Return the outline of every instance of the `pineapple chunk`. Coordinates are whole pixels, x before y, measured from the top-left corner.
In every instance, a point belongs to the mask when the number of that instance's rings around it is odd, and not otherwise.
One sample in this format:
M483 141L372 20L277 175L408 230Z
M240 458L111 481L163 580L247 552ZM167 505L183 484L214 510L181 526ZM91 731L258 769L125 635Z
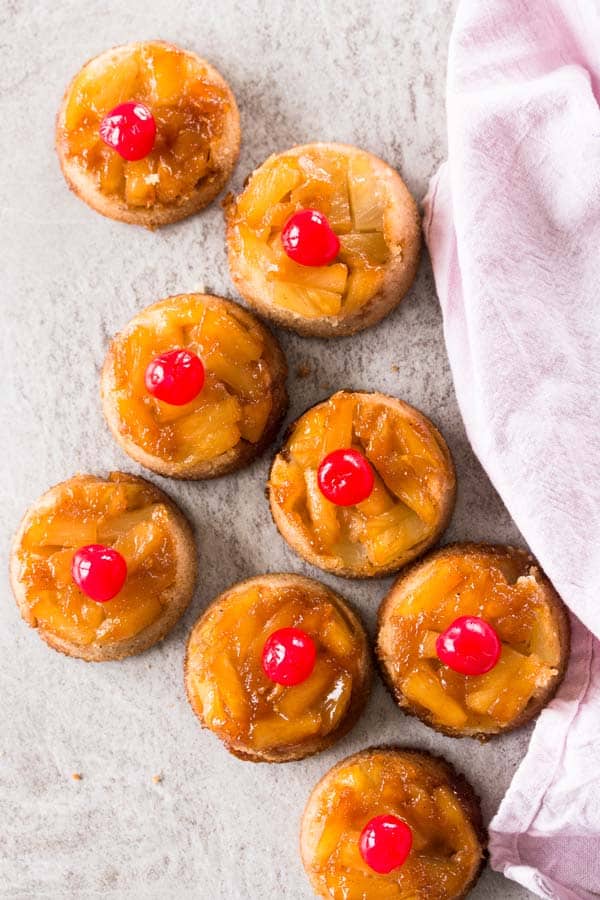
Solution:
M225 709L220 694L216 685L213 680L202 680L198 678L193 678L193 688L195 696L199 702L203 717L206 723L210 727L217 727L225 724L226 716Z
M327 418L323 441L323 452L324 456L338 449L346 449L351 447L353 434L353 422L354 400L351 394L345 394L341 393L327 403Z
M290 282L301 287L312 288L340 294L345 290L348 271L347 266L341 263L336 263L326 266L314 267L301 265L282 255L278 260L278 269L269 275L275 280L283 282Z
M408 675L404 681L402 687L403 692L410 701L423 707L433 714L437 721L447 726L459 729L466 724L468 717L463 708L446 693L434 671L427 665L423 664Z
M167 525L169 514L165 506L161 504L156 504L150 519L147 515L145 519L136 524L123 535L117 538L113 546L124 557L127 564L127 572L129 577L140 568L147 559L159 551L165 540L165 529Z
M357 505L357 508L360 512L369 517L378 516L393 509L395 502L391 495L390 495L378 474L374 470L374 486L368 498Z
M175 103L179 98L185 72L183 62L184 58L179 51L164 47L153 45L143 51L143 59L146 70L146 78L151 90L151 103Z
M273 282L273 302L278 305L307 317L312 318L323 316L334 316L339 314L342 304L342 297L340 293L314 288L309 288L289 283Z
M246 403L242 405L241 419L239 423L239 427L242 438L252 443L256 443L261 439L267 422L272 409L272 400L268 398L250 403Z
M218 345L228 357L242 364L260 359L264 348L264 343L261 336L257 332L252 332L236 321L233 316L207 307L200 327L198 341L200 346L208 348Z
M99 172L99 181L101 191L106 195L122 193L125 184L124 175L124 164L122 159L115 151L107 150L107 152L103 153L101 166Z
M440 635L440 632L430 630L426 630L421 639L421 643L419 649L419 655L424 658L438 659L437 650L437 641Z
M340 251L339 256L342 261L353 267L376 267L386 265L390 254L389 249L382 232L374 232L358 234L354 232L340 236Z
M264 394L264 383L262 377L262 371L257 363L238 364L215 348L206 353L204 359L207 369L228 386L239 396L247 400L257 399Z
M349 161L348 184L353 222L357 232L382 232L384 228L384 203L381 193L379 180L375 177L369 160L363 156L355 156Z
M352 635L348 628L337 613L333 613L331 617L322 630L319 636L321 642L334 657L343 658L349 657L354 652L354 643Z
M123 589L110 603L107 613L107 617L97 632L97 639L101 643L130 639L151 625L162 614L162 605L157 595L148 593L148 587L145 579L128 579Z
M352 690L352 677L346 672L340 674L331 688L324 702L321 714L321 730L323 734L329 734L338 726L350 703Z
M64 587L73 583L71 568L74 554L74 549L71 548L58 551L49 556L48 561L48 565L54 581L57 587Z
M317 468L321 463L323 456L323 438L328 411L326 404L312 410L299 421L295 427L290 440L290 451L295 461L304 468L310 467Z
M543 669L538 658L531 656L524 656L506 645L503 645L501 657L498 663L492 670L484 675L470 678L466 698L466 704L469 709L481 715L488 715L500 723L511 721L525 708L535 690Z
M229 657L223 654L217 654L212 661L212 673L224 703L237 724L246 728L249 722L250 712L246 698L246 694L236 667Z
M237 202L237 215L244 220L252 227L257 227L270 208L277 204L299 184L302 178L302 174L297 161L291 157L281 157L274 161L267 161L260 171L254 174Z
M343 304L343 309L346 314L356 311L362 308L368 301L372 299L379 290L383 281L383 274L379 269L371 268L353 268L349 275L346 286L346 292Z
M131 99L135 93L139 69L138 53L132 53L119 61L110 77L100 77L96 65L86 67L77 77L71 88L65 114L65 126L68 132L74 131L80 126L88 114L89 109L99 117L103 116L121 102Z
M32 608L32 612L39 626L50 631L58 637L70 642L81 645L88 645L96 638L96 629L94 624L85 624L60 608L60 595L53 591L38 591L37 596L37 601Z
M296 461L287 462L279 455L273 465L269 487L274 493L275 498L284 511L291 513L302 507L306 500L306 491L303 471Z
M100 543L111 543L115 541L139 523L144 522L149 519L149 512L147 508L142 508L129 511L123 513L109 518L99 524L98 529L98 539Z
M318 659L311 675L302 683L286 689L276 703L276 712L288 719L294 719L302 715L305 711L310 710L327 694L331 687L333 679L333 673L329 664L322 659Z
M28 530L24 544L26 549L32 548L37 544L43 547L47 546L68 547L76 548L85 545L95 543L97 539L97 525L94 518L63 514L58 512L48 517L38 520Z
M285 746L291 746L319 733L321 721L319 714L315 712L307 712L291 721L289 721L276 715L265 717L254 724L251 737L252 746L258 750L264 750L274 747L281 748Z
M156 197L156 186L153 181L153 163L150 156L138 161L128 162L125 168L125 198L128 205L136 207L149 207L154 204Z
M276 256L273 250L258 237L256 233L250 229L247 225L240 223L235 228L233 238L235 243L239 245L239 252L248 272L253 272L254 270L265 271L276 268L277 262Z
M404 553L420 542L428 534L428 529L415 513L401 504L397 504L389 511L367 519L365 545L369 559L376 565L385 565L400 557Z
M336 543L340 536L341 531L336 506L324 497L318 485L317 472L313 469L306 469L304 474L306 486L307 506L309 514L315 534L326 550Z
M241 414L240 402L231 395L221 402L202 408L191 415L176 421L172 425L174 437L181 454L185 459L205 460L214 458L237 445L241 437L238 424Z

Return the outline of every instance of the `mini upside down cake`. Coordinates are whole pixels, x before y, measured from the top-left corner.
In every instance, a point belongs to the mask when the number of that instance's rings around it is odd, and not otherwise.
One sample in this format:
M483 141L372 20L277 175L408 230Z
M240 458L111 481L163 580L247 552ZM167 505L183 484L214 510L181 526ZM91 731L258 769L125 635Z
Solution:
M224 298L201 294L171 296L141 311L114 339L108 351L101 382L103 410L114 437L127 454L146 467L169 477L202 479L219 476L248 464L272 441L287 407L285 358L274 336L251 314Z
M241 195L225 201L231 276L242 296L262 314L302 334L329 337L355 333L379 321L402 300L415 278L420 254L420 222L416 205L400 176L382 160L353 146L330 143L317 143L298 147L271 157L251 175Z
M10 566L11 584L22 616L51 647L71 656L93 661L119 659L143 651L164 637L183 613L192 597L196 573L196 553L192 531L185 517L162 491L140 478L113 471L106 479L90 475L78 475L50 489L29 509L13 541Z
M447 445L433 424L420 412L400 400L377 393L340 392L305 412L290 428L283 447L273 460L268 487L272 515L281 534L297 553L315 566L345 577L381 576L394 572L425 551L442 533L452 513L455 494L455 472Z
M234 755L250 761L282 762L300 759L329 747L349 731L359 717L368 696L371 679L371 663L366 635L359 619L342 598L322 584L299 575L271 574L252 578L233 586L211 604L190 633L185 663L185 680L188 700L203 726L214 732Z
M385 678L402 710L413 713L437 730L456 736L468 735L482 739L518 727L534 717L553 696L565 672L569 654L569 624L564 604L533 558L520 549L490 545L456 544L429 555L401 576L382 603L379 614L377 652Z
M475 883L485 862L487 841L477 798L467 781L447 763L426 753L402 749L376 748L363 751L340 762L325 775L312 791L302 819L301 832L301 850L304 866L317 896L337 900L457 900L466 896Z
M240 137L239 116L233 94L222 76L206 60L163 41L130 44L110 49L86 63L67 88L57 119L56 145L63 173L71 189L95 210L111 218L152 228L179 220L205 207L220 191L229 179L239 153Z

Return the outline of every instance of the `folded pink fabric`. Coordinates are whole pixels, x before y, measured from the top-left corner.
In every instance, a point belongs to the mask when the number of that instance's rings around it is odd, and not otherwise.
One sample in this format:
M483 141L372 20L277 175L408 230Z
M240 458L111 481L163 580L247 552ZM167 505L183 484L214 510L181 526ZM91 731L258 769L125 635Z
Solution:
M574 614L571 666L560 694L539 718L527 754L491 826L491 864L544 898L588 898L600 896L600 411L600 2L596 0L462 0L450 42L447 98L449 158L433 180L426 201L426 233L443 314L446 341L460 408L474 449L528 543Z

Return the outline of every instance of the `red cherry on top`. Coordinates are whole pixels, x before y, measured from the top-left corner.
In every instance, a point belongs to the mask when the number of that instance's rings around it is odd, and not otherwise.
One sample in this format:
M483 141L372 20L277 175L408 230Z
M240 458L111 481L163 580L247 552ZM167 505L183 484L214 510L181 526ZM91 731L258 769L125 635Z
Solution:
M77 586L91 599L98 602L105 602L111 600L120 592L127 578L127 567L125 559L118 551L100 544L93 544L82 547L76 551L73 557L71 570L73 579Z
M331 228L327 219L322 213L311 209L305 209L295 213L288 219L283 228L281 238L285 253L294 261L305 266L326 266L339 254L340 244L338 237Z
M501 652L501 643L497 634L493 627L482 618L471 616L458 617L437 639L436 644L437 655L441 662L457 672L466 675L481 675L490 671L498 662Z
M118 105L105 116L100 125L99 132L101 139L127 161L134 161L142 159L150 153L154 145L156 133L156 124L151 112L145 105L133 101L129 101Z
M147 367L145 373L145 385L148 392L159 400L174 406L179 406L187 404L197 397L204 385L205 373L204 365L198 356L187 350L178 348L164 353L152 360Z
M402 819L390 814L375 816L367 824L362 831L359 840L359 848L362 858L369 867L380 874L387 874L404 863L409 855L412 845L412 833L410 828Z
M287 686L291 686L299 684L307 679L313 671L316 659L316 647L314 641L306 632L298 628L286 627L272 633L264 644L262 659L263 670L269 679L275 683Z
M339 449L327 455L320 464L318 471L318 485L323 495L334 504L341 506L350 506L359 503L368 498L374 487L374 476L373 471L369 463L361 453L353 449Z

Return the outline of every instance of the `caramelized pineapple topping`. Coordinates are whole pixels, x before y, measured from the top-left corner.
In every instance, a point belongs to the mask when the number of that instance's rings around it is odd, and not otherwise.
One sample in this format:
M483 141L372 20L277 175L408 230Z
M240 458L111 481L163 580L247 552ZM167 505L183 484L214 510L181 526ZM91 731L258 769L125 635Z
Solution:
M358 685L361 665L365 667L365 641L361 629L324 593L293 584L285 585L254 579L216 601L192 632L188 646L186 678L189 698L200 719L229 746L260 754L281 752L336 731L349 709ZM265 642L275 631L289 627L303 629L315 642L318 651L312 675L299 684L287 687L270 680L262 668L262 656Z
M132 638L157 620L164 608L164 594L176 579L176 556L170 532L171 512L156 496L150 486L113 472L106 481L92 476L76 477L61 487L60 498L34 512L26 528L17 551L20 566L19 581L24 586L30 624L40 627L61 639L82 646L93 643L107 644ZM82 546L95 543L113 547L125 558L128 573L124 588L111 600L103 604L89 599L74 583L70 572L74 552Z
M409 587L387 601L380 624L378 654L402 704L418 710L434 725L463 733L479 734L494 733L511 724L523 714L531 700L545 691L556 679L561 662L560 635L547 599L536 578L536 571L527 566L524 574L512 571L504 555L462 554L456 551L423 563L423 578L414 577ZM486 674L469 676L459 673L440 663L436 651L436 638L457 618L464 615L480 617L493 626L503 644L499 663Z
M476 828L445 768L439 761L425 755L412 752L374 750L349 758L333 770L315 790L304 818L302 840L304 863L320 896L343 900L451 900L462 896L477 874L482 859L482 849ZM378 874L365 863L359 851L360 832L370 819L381 814L395 815L405 821L412 831L412 849L405 863L388 874Z
M223 132L225 121L231 109L231 97L226 87L216 83L199 60L173 46L157 42L130 45L97 58L83 68L70 87L59 135L67 156L73 159L94 178L101 193L117 199L132 207L148 208L157 203L168 205L182 202L203 182L208 180L218 172L212 153ZM156 138L150 154L139 161L127 161L101 141L99 129L102 119L117 105L126 101L135 101L148 106L156 122Z
M257 284L262 298L277 306L309 318L345 316L357 311L380 290L391 249L386 234L386 211L388 200L384 183L375 174L368 154L357 152L352 155L326 148L307 148L302 154L273 156L254 172L242 194L227 206L230 249L235 258L235 270L246 279ZM315 209L326 216L341 245L337 260L328 266L309 267L293 262L286 254L281 241L281 230L291 215L302 209Z
M112 368L110 403L117 407L120 431L147 453L164 460L191 466L214 459L246 441L255 444L261 440L273 406L271 397L272 373L265 356L264 336L261 328L231 304L201 295L182 295L160 302L138 316L122 334L115 339L108 365ZM174 406L160 401L147 392L144 379L147 366L157 355L176 348L186 348L202 358L207 373L204 387L193 401L182 406Z
M269 483L271 501L275 515L281 517L300 544L322 559L323 567L331 565L354 569L375 570L398 568L414 556L437 533L449 492L454 492L454 476L451 464L433 427L412 409L371 395L340 392L307 412L296 422L284 448L274 460ZM325 456L335 450L353 447L369 460L375 472L375 485L369 497L355 506L345 507L336 506L324 497L319 488L317 477L318 468Z

